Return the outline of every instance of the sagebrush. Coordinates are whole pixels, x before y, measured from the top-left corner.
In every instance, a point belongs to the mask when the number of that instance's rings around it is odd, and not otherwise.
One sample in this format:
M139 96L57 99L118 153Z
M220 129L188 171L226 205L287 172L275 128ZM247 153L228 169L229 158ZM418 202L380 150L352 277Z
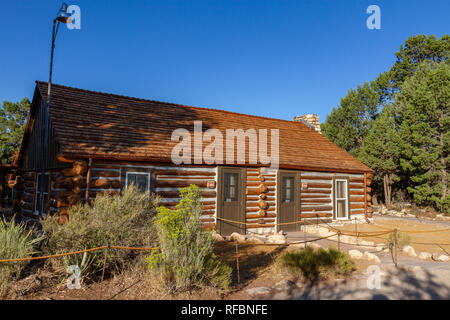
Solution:
M21 223L19 224L15 223L14 219L8 221L0 218L0 259L18 259L30 257L36 252L36 248L39 242L43 240L43 236L35 236L31 230L26 230L25 225ZM22 261L20 262L6 262L0 263L0 298L4 297L7 293L11 282L19 277L22 270L30 261Z
M159 207L155 222L155 226L158 236L160 251L153 252L147 259L150 271L162 279L169 290L174 291L179 291L210 286L222 289L227 289L231 281L231 268L218 259L213 253L214 241L210 232L202 230L200 218L202 206L199 186L192 185L180 190L181 200L174 211L164 207Z
M309 247L306 248L285 253L281 257L281 266L295 276L301 275L307 279L313 281L317 280L320 275L332 274L335 275L348 275L355 269L355 265L351 259L348 253L336 249L332 247L325 249L321 248L316 251Z
M68 222L62 225L58 221L58 217L49 217L41 221L44 233L48 236L48 241L44 247L45 251L50 254L69 252L108 245L115 245L139 247L152 245L157 238L152 228L152 220L156 214L156 209L158 205L158 199L152 195L140 192L135 186L131 185L119 195L103 194L99 195L90 203L80 204L68 211L69 218ZM82 270L82 276L94 275L103 267L105 251L90 252L87 257L81 254L66 257L61 259L66 267L70 265L78 265ZM132 251L116 249L110 249L108 253L107 266L108 270L123 270L133 259L136 253Z

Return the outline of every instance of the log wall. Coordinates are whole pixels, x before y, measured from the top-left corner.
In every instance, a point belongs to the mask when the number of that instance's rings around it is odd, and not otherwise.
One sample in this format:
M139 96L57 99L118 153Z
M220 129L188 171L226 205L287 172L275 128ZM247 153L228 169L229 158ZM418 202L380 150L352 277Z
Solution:
M106 193L118 194L125 183L126 172L149 172L151 176L150 190L160 196L160 204L172 209L180 202L179 193L180 188L194 184L199 186L202 193L203 209L201 219L203 228L212 230L216 226L218 171L218 167L196 167L162 166L137 163L113 163L93 161L90 166L88 160L75 161L70 168L51 170L49 208L51 214L58 214L62 223L68 219L68 209L81 201L92 200L99 194ZM365 211L369 217L372 213L370 191L371 175L298 171L300 178L300 198L299 219L314 223L330 222L334 220L333 199L333 186L335 177L348 179L349 195L349 218L364 217ZM246 232L260 234L276 232L277 220L277 169L261 168L247 168L246 183ZM36 172L29 172L21 176L21 182L16 185L16 205L20 205L22 214L33 217L33 213ZM215 182L213 188L208 188L208 184L211 180Z

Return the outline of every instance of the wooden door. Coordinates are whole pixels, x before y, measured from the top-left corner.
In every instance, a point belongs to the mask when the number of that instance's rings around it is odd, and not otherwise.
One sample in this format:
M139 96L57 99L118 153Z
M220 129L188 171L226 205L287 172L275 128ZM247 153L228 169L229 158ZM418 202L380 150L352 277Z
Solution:
M298 223L295 224L291 222L298 222L300 218L300 201L299 180L297 172L291 171L280 171L278 175L277 189L278 191L278 199L277 203L278 219L279 223L291 223L293 224L282 225L278 226L278 230L282 230L287 232L292 231L296 231L300 229Z
M245 222L245 190L246 170L243 168L220 168L219 169L218 196L218 217L231 221L217 220L219 234L226 236L234 232L245 234L245 225L237 222Z

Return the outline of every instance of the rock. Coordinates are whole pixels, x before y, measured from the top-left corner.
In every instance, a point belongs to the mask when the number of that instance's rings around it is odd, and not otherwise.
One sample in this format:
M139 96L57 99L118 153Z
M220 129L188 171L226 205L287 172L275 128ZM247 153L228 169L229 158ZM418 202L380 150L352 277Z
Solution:
M222 241L225 239L222 236L215 231L212 231L211 235L214 240L217 241Z
M287 243L286 236L279 234L275 234L268 236L268 238L267 243L276 244L285 244Z
M366 260L371 261L376 263L380 263L381 262L379 258L374 254L371 253L367 251L365 251L363 256Z
M248 243L257 244L264 244L264 241L261 239L255 236L251 236L253 237L249 237L247 240Z
M402 251L407 254L407 255L412 257L416 257L417 255L413 247L408 245L404 247L403 247Z
M446 262L450 261L450 257L446 255L442 254L433 254L432 257L433 260L441 262Z
M428 252L420 252L419 256L417 257L422 260L427 260L432 258L432 254Z
M254 288L248 289L247 292L250 296L255 296L269 294L271 291L271 289L267 287L256 287Z
M289 280L285 279L286 280L282 280L273 286L273 290L274 289L278 291L284 291L292 289L296 287L295 283Z
M351 258L356 259L361 259L363 258L363 254L358 250L354 249L348 252Z
M246 239L245 235L243 235L235 232L230 235L229 239L233 241L244 242Z
M376 250L379 252L384 250L386 246L383 244L376 244Z

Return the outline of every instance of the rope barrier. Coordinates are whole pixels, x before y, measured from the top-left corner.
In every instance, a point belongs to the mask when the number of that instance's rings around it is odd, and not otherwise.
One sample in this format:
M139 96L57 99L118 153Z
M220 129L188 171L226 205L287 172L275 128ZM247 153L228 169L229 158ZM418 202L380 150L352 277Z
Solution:
M100 246L102 247L97 247L83 250L66 253L57 254L37 257L20 258L6 259L2 259L1 258L0 263L9 262L20 262L25 261L40 260L52 258L68 256L83 253L96 251L108 248L108 246ZM137 248L133 247L117 246L109 246L109 248L121 249L132 250L142 250L147 251L160 249L158 248Z

